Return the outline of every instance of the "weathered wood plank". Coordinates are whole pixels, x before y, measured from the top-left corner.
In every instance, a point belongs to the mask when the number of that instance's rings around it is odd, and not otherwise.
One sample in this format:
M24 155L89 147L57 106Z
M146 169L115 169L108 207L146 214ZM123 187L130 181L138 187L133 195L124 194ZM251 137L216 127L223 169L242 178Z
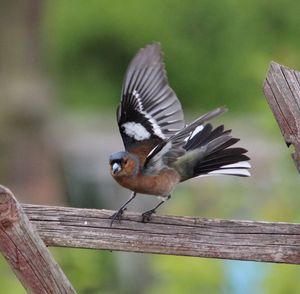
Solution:
M0 185L0 250L27 291L31 293L76 293L60 268L55 261L36 231L34 231L29 221L22 208L18 203L10 191Z
M295 147L295 151L292 156L300 174L300 73L294 70L273 62L271 62L266 78L264 82L263 90L268 102L281 130L283 136L288 146L291 144Z
M114 211L103 210L29 205L23 205L24 210L44 241L49 246L58 246L88 248L138 252L217 258L285 263L300 264L300 224L276 223L211 219L188 217L154 216L150 223L142 223L140 215L126 212L124 221L117 222L110 228L110 217Z

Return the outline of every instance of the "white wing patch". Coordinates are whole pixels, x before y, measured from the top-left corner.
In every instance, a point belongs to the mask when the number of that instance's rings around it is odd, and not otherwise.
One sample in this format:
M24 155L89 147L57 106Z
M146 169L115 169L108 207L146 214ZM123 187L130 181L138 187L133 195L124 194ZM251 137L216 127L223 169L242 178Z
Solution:
M134 90L132 94L133 94L133 96L137 99L139 99L140 96L138 92L136 91L138 90ZM139 100L139 102L140 102L140 101Z
M197 126L193 132L187 137L183 140L186 142L189 140L190 140L196 135L204 129L204 126L202 125L198 125L200 126Z
M155 120L156 119L153 119L150 115L143 111L143 113L150 122L153 128L155 135L156 135L162 139L165 139L166 138L164 134L162 132L159 126Z
M166 138L164 134L162 132L159 126L156 121L151 115L144 111L143 105L142 104L142 100L140 99L140 95L137 91L136 88L134 91L133 89L132 95L137 99L139 107L139 111L148 119L153 129L155 135L161 138L161 139L165 139Z
M138 141L142 141L143 140L148 139L152 136L151 135L142 124L133 122L127 122L122 125L122 128L123 126L125 132L128 136L133 138Z
M200 126L197 126L191 135L191 139L197 134L204 129L204 126L202 125L198 125Z

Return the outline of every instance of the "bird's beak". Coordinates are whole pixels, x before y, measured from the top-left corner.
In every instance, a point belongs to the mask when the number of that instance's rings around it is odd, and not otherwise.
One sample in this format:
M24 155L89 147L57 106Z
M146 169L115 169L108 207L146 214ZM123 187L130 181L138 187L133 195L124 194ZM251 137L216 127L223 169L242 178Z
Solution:
M121 171L121 167L120 164L116 163L115 162L112 166L112 172L114 175L120 172Z

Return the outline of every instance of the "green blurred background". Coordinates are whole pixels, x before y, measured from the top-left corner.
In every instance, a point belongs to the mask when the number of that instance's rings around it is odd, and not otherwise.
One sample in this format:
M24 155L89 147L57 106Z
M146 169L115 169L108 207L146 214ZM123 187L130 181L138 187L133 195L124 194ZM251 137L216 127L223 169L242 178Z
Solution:
M21 202L115 209L128 197L129 191L119 188L108 175L107 158L110 153L122 149L122 144L115 121L115 110L119 100L123 76L128 63L139 48L154 41L161 42L170 83L181 100L188 121L208 110L224 104L231 110L215 122L224 122L241 140L241 145L249 150L253 165L251 178L215 177L191 181L178 187L171 200L159 213L200 216L214 218L244 219L274 221L300 222L299 177L273 117L262 93L262 84L271 59L300 71L300 1L266 0L240 1L229 0L201 1L88 1L44 0L12 1L0 0L0 183L11 188ZM296 266L207 259L54 248L52 252L79 293L247 293L300 293L300 268ZM26 293L1 256L0 263L1 293ZM142 196L130 209L137 211L148 210L154 201Z

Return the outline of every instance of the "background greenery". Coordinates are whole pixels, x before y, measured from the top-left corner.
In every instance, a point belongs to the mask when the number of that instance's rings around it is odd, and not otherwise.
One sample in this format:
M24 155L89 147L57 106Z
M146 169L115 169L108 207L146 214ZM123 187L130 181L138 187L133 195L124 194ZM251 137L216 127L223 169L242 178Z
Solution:
M180 186L162 213L196 215L205 217L232 218L300 222L299 178L273 118L262 94L262 84L270 61L272 60L300 70L300 40L299 36L300 20L299 16L300 2L291 0L264 0L242 1L230 0L174 1L106 1L52 0L43 2L41 23L38 32L41 37L42 72L52 86L52 92L60 117L72 116L78 127L88 117L96 115L106 127L114 125L115 108L119 100L122 79L128 63L138 49L154 41L160 42L165 53L165 61L170 82L181 101L188 117L194 117L206 110L222 105L228 106L231 111L221 120L235 129L235 135L242 137L242 144L249 149L253 165L252 178L248 180L225 178L204 179ZM300 293L300 268L296 266L179 257L133 254L73 249L56 249L52 251L79 293L232 293ZM1 293L25 293L9 270L5 262L0 260ZM117 130L108 127L109 131L118 136ZM90 206L104 207L98 203ZM115 204L109 208L117 208ZM107 144L103 138L102 144Z
M299 53L300 40L298 36L300 24L298 13L300 5L297 1L268 0L240 1L228 0L208 1L148 1L88 1L84 6L80 0L68 1L55 0L47 2L44 32L45 44L52 68L61 84L61 95L66 103L82 107L107 106L116 105L124 72L129 61L138 49L153 41L161 42L165 57L169 78L174 89L187 108L199 107L210 108L220 104L226 104L232 109L245 112L260 110L264 102L261 98L261 85L270 61L273 60L296 68L300 66Z

